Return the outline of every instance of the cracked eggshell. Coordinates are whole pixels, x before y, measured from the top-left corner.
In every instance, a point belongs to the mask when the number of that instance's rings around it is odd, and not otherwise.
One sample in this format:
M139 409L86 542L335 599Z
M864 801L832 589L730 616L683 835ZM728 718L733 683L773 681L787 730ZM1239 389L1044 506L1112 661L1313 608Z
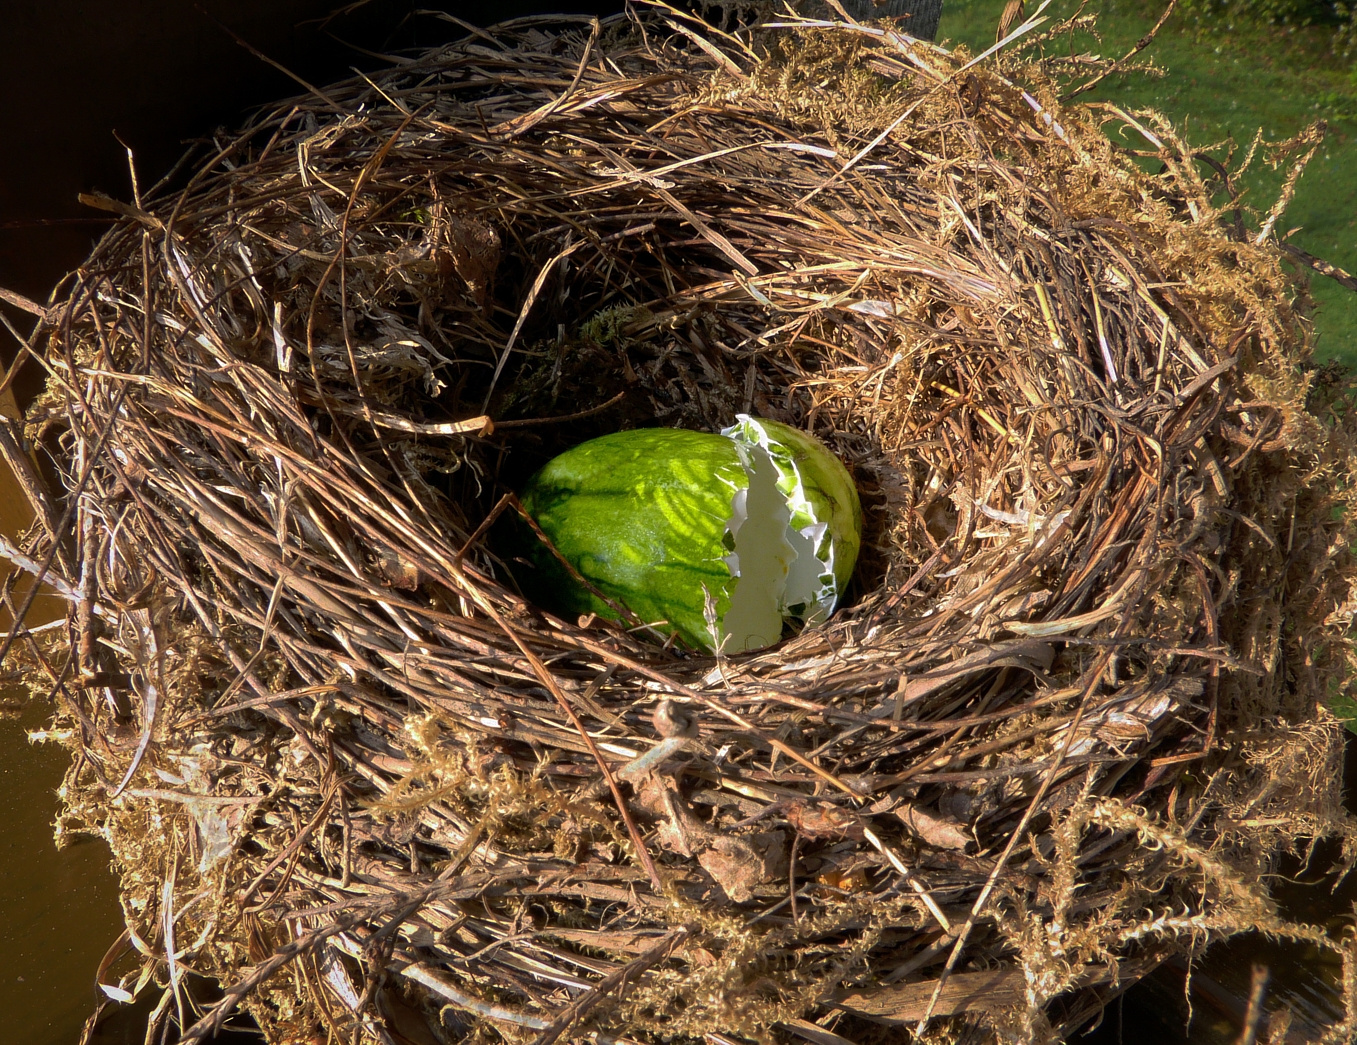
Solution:
M862 520L861 502L851 477L843 463L818 438L780 422L740 414L735 425L723 430L722 434L739 442L758 446L768 452L779 472L778 486L787 499L791 512L790 527L810 543L820 567L809 596L815 606L797 615L808 621L825 618L833 611L851 579L860 548ZM798 595L790 583L787 601L790 609L795 607Z
M675 633L692 648L736 653L764 648L780 640L785 619L796 617L813 622L828 617L847 583L857 551L861 509L846 469L815 439L781 424L741 417L738 425L720 435L672 429L649 429L616 433L589 441L553 459L529 481L520 500L564 558L601 594L664 634ZM526 595L557 612L618 617L609 603L580 584L541 541L529 536L523 550L532 567L522 579Z

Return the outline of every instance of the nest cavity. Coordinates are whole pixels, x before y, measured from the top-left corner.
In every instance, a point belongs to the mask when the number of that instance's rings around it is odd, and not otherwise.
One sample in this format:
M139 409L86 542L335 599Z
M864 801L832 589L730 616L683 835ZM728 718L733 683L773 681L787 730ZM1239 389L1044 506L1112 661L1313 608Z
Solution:
M28 550L72 603L69 646L40 653L73 751L62 830L100 833L113 847L133 949L102 972L115 992L163 992L156 1016L192 1024L190 972L224 984L189 1040L243 1004L273 1042L781 1040L872 1042L910 1026L926 1039L1052 1040L1166 957L1251 928L1286 935L1351 959L1338 936L1282 918L1262 879L1308 838L1351 835L1339 802L1341 729L1323 705L1347 686L1353 428L1341 382L1310 364L1303 290L1272 237L1218 206L1229 179L1198 163L1169 129L1106 107L1063 105L1039 64L980 65L881 28L822 24L730 32L658 9L601 21L519 21L290 102L199 148L184 179L137 197L53 303L33 343L51 376L27 431L59 463L75 536L33 535ZM849 465L865 505L864 553L853 589L835 618L757 654L716 658L665 646L619 622L555 619L520 596L501 534L522 481L555 453L606 431L657 425L716 431L744 411L813 431Z

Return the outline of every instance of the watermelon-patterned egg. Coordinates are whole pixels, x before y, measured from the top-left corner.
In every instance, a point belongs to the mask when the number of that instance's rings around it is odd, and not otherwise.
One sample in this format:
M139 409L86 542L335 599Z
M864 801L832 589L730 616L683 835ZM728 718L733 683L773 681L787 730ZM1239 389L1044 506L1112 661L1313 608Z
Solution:
M591 440L554 458L529 481L520 500L562 557L596 590L663 634L675 633L694 649L734 653L765 648L781 639L784 621L819 622L832 613L849 581L860 544L861 507L845 466L815 437L776 422L739 415L735 425L718 434L672 429L646 429L621 432ZM523 578L526 593L557 612L618 617L614 609L574 578L541 541L531 540L526 556L532 566Z

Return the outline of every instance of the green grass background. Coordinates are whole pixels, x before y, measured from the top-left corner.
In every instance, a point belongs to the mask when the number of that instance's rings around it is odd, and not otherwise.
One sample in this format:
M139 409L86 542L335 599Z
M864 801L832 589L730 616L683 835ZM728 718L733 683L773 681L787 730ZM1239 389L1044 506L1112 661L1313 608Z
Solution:
M1300 181L1293 201L1277 227L1280 234L1299 226L1290 241L1304 250L1357 275L1357 63L1338 59L1328 46L1331 28L1288 29L1264 25L1218 24L1205 29L1190 15L1175 11L1148 49L1136 57L1155 66L1160 74L1135 71L1110 77L1083 98L1112 100L1125 109L1154 108L1171 119L1191 144L1202 146L1233 137L1241 155L1261 127L1268 140L1279 141L1293 136L1318 119L1328 122L1328 134ZM1086 32L1044 46L1121 57L1154 24L1165 5L1137 0L1104 0L1085 9L1097 13L1099 40ZM1316 354L1321 358L1336 358L1357 370L1357 294L1316 273L1311 286L1316 303ZM977 53L992 45L1005 0L945 0L938 40L964 43ZM1280 191L1285 172L1256 163L1242 181L1245 204L1265 214ZM1056 0L1045 12L1059 20L1078 6L1071 0ZM1027 0L1029 14L1040 0Z

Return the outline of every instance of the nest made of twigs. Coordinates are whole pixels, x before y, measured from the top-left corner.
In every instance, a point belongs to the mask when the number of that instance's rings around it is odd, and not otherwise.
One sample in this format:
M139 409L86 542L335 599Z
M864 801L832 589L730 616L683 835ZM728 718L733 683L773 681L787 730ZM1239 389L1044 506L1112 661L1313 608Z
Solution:
M1346 682L1352 432L1341 387L1306 364L1309 334L1276 244L1219 211L1196 163L1168 128L1131 123L1159 152L1154 176L1104 134L1105 109L1063 105L1037 65L982 66L885 30L839 24L726 32L662 8L599 22L516 22L281 106L211 145L185 186L136 200L53 305L34 342L51 375L28 431L61 458L74 540L33 544L73 603L69 661L47 654L75 762L65 787L66 829L99 832L112 844L145 990L164 988L163 1017L193 971L228 987L189 1038L243 1001L273 1041L620 1038L865 1040L889 1026L1032 1041L1059 1036L1168 954L1255 927L1351 955L1336 937L1282 920L1261 879L1301 839L1350 832L1338 802L1340 730L1322 704ZM865 503L865 555L847 605L831 620L762 653L717 659L666 647L605 620L555 620L518 596L491 521L523 478L561 448L630 425L719 428L743 410L813 430L849 464Z

